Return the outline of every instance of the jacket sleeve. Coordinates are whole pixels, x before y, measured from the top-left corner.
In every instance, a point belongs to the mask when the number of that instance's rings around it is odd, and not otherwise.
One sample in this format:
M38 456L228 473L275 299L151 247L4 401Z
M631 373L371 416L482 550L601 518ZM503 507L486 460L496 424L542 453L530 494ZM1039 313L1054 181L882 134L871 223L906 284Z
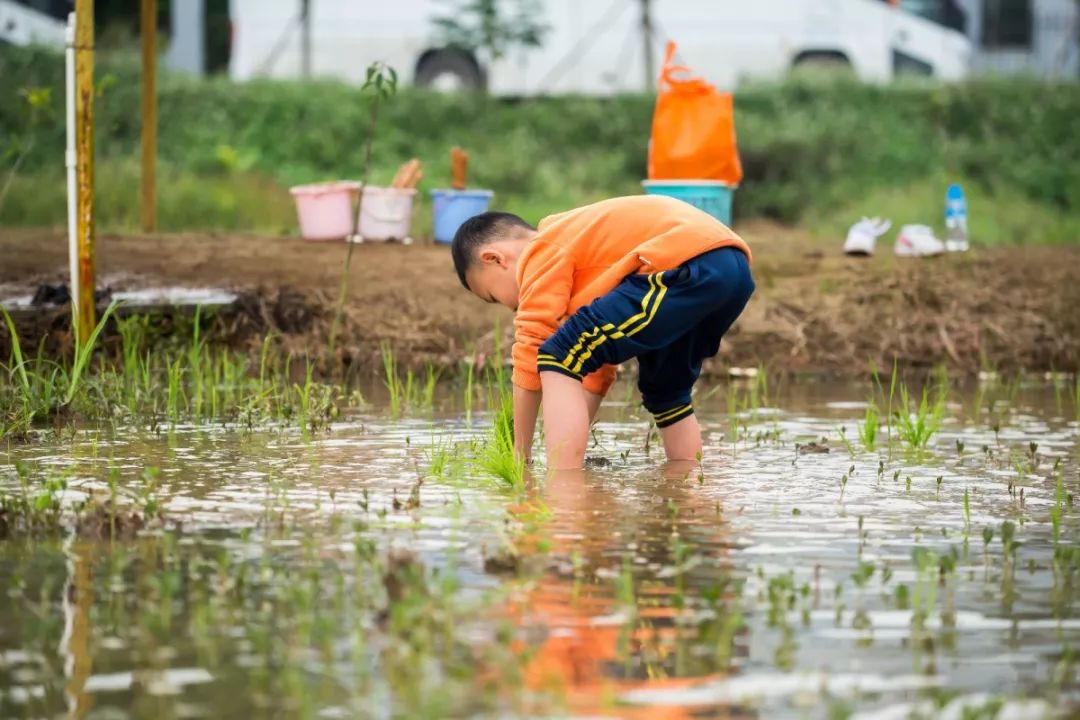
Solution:
M519 290L519 303L514 322L515 328L515 340L512 350L513 369L512 380L515 385L530 390L539 390L541 386L537 366L537 353L540 345L556 331L568 308L573 282L573 262L571 256L560 248L549 243L535 248L527 258Z

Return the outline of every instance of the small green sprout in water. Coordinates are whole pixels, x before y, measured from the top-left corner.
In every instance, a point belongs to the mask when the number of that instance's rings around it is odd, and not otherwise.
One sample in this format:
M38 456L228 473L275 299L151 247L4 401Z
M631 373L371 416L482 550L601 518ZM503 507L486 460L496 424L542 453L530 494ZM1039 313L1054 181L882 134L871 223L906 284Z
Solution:
M971 521L971 514L969 493L969 489L965 487L963 498L963 511L965 527L965 536L970 531Z
M1059 543L1061 527L1061 522L1065 501L1065 494L1063 478L1063 472L1058 471L1056 479L1055 492L1055 497L1054 504L1050 511L1050 515L1052 530L1053 542L1055 546Z
M910 495L912 483L912 478L910 475L906 477L906 493Z
M912 623L916 630L920 631L925 627L925 623L935 608L937 592L940 575L940 557L935 551L922 547L915 547L912 552L912 559L916 569L916 579L912 601Z
M874 574L876 569L875 565L871 562L860 562L855 572L850 575L855 585L861 590L863 590Z
M936 479L936 491L938 496L940 496L940 493L943 482L943 476L939 475Z
M865 449L871 452L875 450L877 436L879 425L879 414L878 409L875 403L871 401L867 405L863 422L858 429L860 441Z
M846 433L846 426L842 426L838 429L838 433L842 442L851 457L855 457L855 450L852 444L848 439Z
M845 473L840 480L840 488L841 488L839 501L843 501L844 492L848 481L848 474Z
M1002 523L1000 534L1002 547L1006 560L1015 557L1020 545L1019 541L1015 540L1015 524L1007 520Z

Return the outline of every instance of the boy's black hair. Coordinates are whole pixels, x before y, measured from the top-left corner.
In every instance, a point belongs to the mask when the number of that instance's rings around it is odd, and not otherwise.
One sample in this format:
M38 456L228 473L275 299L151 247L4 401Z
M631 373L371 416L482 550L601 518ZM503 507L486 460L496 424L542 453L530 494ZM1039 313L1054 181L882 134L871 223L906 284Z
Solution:
M534 230L532 226L520 217L511 213L501 212L486 212L466 220L457 231L452 241L451 252L454 266L460 281L465 288L469 289L465 276L466 272L476 260L477 254L482 247L495 240L497 236L514 228Z

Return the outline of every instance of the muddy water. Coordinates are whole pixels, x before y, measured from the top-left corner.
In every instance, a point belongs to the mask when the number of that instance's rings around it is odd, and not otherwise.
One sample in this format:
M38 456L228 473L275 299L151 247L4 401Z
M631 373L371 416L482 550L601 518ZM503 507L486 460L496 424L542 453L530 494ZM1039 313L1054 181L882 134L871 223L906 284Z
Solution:
M178 427L148 434L89 427L70 437L6 449L0 460L0 484L17 493L22 478L36 492L47 479L66 478L66 506L89 494L164 518L130 537L121 526L111 541L73 537L0 540L0 717L632 717L1066 717L1080 709L1078 546L1078 429L1071 401L1047 386L953 391L945 423L922 454L886 442L884 420L876 450L862 448L856 433L868 387L813 385L788 387L770 400L719 393L698 403L709 451L699 467L664 467L629 393L616 392L599 419L588 472L536 478L528 490L514 491L482 476L466 440L484 434L487 418L445 408L395 421L376 409L356 415L311 438L290 429ZM453 442L446 465L433 474L429 458ZM796 448L825 437L830 452L801 452ZM1055 500L1058 474L1066 496Z

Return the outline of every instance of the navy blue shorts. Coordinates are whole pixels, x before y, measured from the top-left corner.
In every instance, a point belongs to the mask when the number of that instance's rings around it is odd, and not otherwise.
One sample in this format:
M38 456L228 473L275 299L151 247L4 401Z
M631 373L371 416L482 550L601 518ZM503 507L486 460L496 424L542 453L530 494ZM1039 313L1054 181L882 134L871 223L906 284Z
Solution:
M619 364L636 357L639 364L639 385L644 405L661 428L692 415L691 390L701 371L702 361L717 354L722 337L743 310L755 288L745 253L730 247L706 252L673 269L648 275L636 274L627 277L611 291L576 311L540 348L537 361L539 372L557 372L579 379L606 364Z

